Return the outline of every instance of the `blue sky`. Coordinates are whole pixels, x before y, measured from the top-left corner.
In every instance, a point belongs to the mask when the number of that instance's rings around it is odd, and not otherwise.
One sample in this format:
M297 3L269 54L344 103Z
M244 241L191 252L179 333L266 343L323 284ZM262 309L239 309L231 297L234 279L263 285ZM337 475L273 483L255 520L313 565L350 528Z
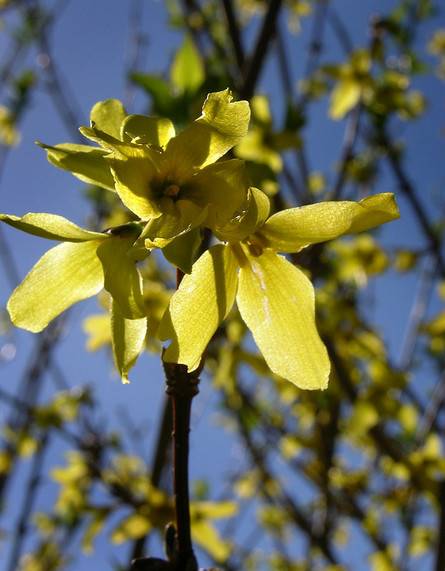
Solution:
M53 41L53 53L82 117L83 124L87 124L89 110L96 101L110 97L124 98L126 91L124 72L128 56L128 2L119 2L78 0L69 3L55 30ZM44 211L58 213L82 225L90 209L82 194L82 184L67 173L54 169L46 160L43 151L33 143L37 139L52 144L71 140L46 93L39 88L21 126L22 140L19 147L10 154L0 182L0 211L19 214L29 211ZM85 353L85 338L81 326L83 319L98 306L93 299L74 308L66 333L57 352L57 362L62 365L71 384L90 382L101 404L101 416L108 426L119 428L122 424L122 410L127 409L134 423L155 431L160 399L163 391L161 370L158 358L144 356L135 367L130 386L121 386L105 353ZM432 79L419 79L419 85L429 97L430 111L426 118L403 129L399 134L418 141L407 157L408 171L424 194L433 196L445 181L445 162L443 158L443 85ZM218 400L205 379L195 405L191 461L193 478L212 477L212 491L217 491L232 463L239 460L240 451L236 444L215 421L215 406ZM372 284L378 303L369 311L397 359L408 313L416 286L416 279L391 275ZM142 26L149 40L143 71L156 72L164 70L181 38L179 33L169 29L163 1L149 0L146 4ZM327 99L314 107L309 128L309 151L312 168L333 175L338 151L342 139L343 123L327 126ZM368 40L365 32L370 14L391 9L397 2L385 0L338 0L335 4L338 13L344 14L350 31L358 46L365 46ZM4 231L22 278L48 246L48 242L8 229ZM12 392L34 344L33 334L16 331L13 338L17 348L16 359L0 366L3 386ZM420 234L407 205L401 200L402 219L381 231L382 241L407 247L419 242ZM297 80L304 65L308 34L304 26L303 33L288 42ZM104 540L99 542L97 553L73 568L78 569L102 565L103 569L109 568L109 548ZM262 89L273 96L277 88L275 61L269 61L261 83ZM328 31L329 61L340 60L341 54ZM0 280L0 304L5 305L11 287L3 276ZM394 182L386 173L377 191L395 191ZM38 500L42 509L52 504L54 489L49 483L47 497ZM419 36L419 45L425 45L432 27L426 26ZM12 492L12 500L18 499L23 480L19 478ZM143 111L143 99L139 94L131 111ZM6 558L7 549L0 550L0 571ZM36 51L29 60L31 66L36 64ZM58 447L47 463L53 465ZM362 554L357 554L357 563L364 560ZM116 554L126 551L117 549Z

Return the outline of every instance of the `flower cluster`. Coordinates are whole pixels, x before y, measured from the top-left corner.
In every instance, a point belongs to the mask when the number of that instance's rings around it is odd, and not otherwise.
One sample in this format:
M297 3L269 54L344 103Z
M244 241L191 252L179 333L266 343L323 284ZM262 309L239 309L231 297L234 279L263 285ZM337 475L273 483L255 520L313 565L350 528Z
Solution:
M260 190L249 186L243 162L237 159L219 160L246 136L250 117L249 104L245 101L233 102L229 90L209 94L203 105L201 116L177 135L170 120L139 115L128 115L118 100L101 101L92 108L90 127L81 127L81 133L99 146L64 144L54 146L42 145L51 163L70 172L82 180L117 193L122 202L134 215L135 221L100 232L86 231L59 215L30 213L22 217L0 214L0 220L25 232L62 242L43 256L13 293L8 303L8 311L15 325L34 332L41 331L49 322L74 303L106 290L111 296L111 329L115 363L124 381L142 349L147 332L147 311L143 296L143 282L137 264L156 248L161 248L166 258L186 274L164 313L157 334L159 338L170 343L164 353L164 361L185 364L191 372L199 366L207 344L236 301L242 318L249 328L270 369L303 389L322 389L327 386L330 366L326 350L318 334L315 321L314 289L305 274L278 252L294 253L312 244L332 239L344 234L363 231L397 218L399 214L392 193L377 194L356 202L348 201L326 202L285 210L270 215L270 199ZM203 228L209 229L217 242L196 258Z

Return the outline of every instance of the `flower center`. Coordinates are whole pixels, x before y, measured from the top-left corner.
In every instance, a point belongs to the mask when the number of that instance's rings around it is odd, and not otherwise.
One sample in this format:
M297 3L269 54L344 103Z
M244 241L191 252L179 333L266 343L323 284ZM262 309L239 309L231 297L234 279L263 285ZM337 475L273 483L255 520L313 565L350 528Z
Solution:
M174 198L176 198L180 191L180 187L176 184L169 184L164 190L164 195Z
M151 182L151 189L155 198L159 199L163 197L168 197L175 201L179 198L181 188L176 182L171 180L172 179L156 179Z

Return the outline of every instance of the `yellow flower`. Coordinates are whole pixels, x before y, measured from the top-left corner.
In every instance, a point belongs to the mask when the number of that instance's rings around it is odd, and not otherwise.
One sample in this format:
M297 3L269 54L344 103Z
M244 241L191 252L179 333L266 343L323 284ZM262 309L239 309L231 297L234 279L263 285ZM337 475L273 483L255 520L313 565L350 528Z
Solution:
M200 226L216 229L231 219L236 211L243 207L247 197L248 185L243 162L235 159L216 162L246 135L250 116L249 104L245 101L232 102L231 91L227 90L209 94L204 102L201 116L177 135L171 120L137 115L126 115L121 103L116 100L108 100L94 105L91 114L91 127L81 127L82 134L100 145L100 149L82 145L61 144L54 147L42 145L47 151L50 162L61 168L68 170L83 180L117 192L123 203L142 220L148 222L142 236L147 239L147 247L163 247L176 237Z
M342 201L320 203L282 211L268 218L269 207L267 197L257 189L251 189L250 206L242 220L235 221L220 232L220 237L228 242L214 246L204 253L194 265L191 274L185 276L179 288L172 298L159 330L160 339L172 341L164 354L164 361L186 364L190 372L199 366L205 348L219 325L228 314L236 299L241 316L249 328L270 369L302 389L326 389L331 367L327 352L318 334L315 321L314 291L311 282L302 271L276 252L297 252L308 245L332 239L346 233L360 232L400 217L393 195L388 193L371 196L359 202Z

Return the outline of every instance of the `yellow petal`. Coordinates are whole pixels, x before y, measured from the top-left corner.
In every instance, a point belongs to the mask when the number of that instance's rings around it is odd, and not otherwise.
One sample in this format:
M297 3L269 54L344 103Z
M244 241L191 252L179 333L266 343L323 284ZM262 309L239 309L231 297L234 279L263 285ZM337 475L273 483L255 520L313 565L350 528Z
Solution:
M183 195L203 208L208 207L208 212L205 225L212 228L226 224L245 204L249 187L244 162L236 159L226 161L222 161L208 166L197 172L183 187Z
M44 213L28 213L21 217L12 215L0 214L0 221L1 221L13 227L33 235L49 239L65 241L76 242L103 239L108 237L104 234L86 230L76 225L62 216Z
M171 343L164 354L163 361L185 364L191 372L199 366L203 352L221 322L229 312L234 302L237 284L237 265L236 260L230 248L222 245L216 245L204 253L194 265L191 274L184 276L179 288L173 296L159 328L159 337L163 340L171 339Z
M90 127L81 126L79 130L83 136L97 143L106 150L114 153L117 155L132 157L137 150L140 150L139 146L128 142L123 141L94 126Z
M282 257L269 250L265 250L261 256L254 257L247 254L247 262L240 269L237 302L242 318L252 332L254 339L271 370L278 375L290 381L301 389L325 389L328 383L330 364L326 349L322 342L316 329L314 295L312 284L302 272Z
M179 200L170 204L170 212L163 213L163 215L148 222L141 235L141 238L146 238L145 244L147 248L163 248L169 244L176 238L188 232L201 224L207 216L207 208L203 208L188 200Z
M133 212L138 216L143 219L159 216L160 213L156 199L151 190L151 182L158 172L158 168L155 160L154 153L145 147L140 147L134 146L131 157L122 155L114 154L107 159L110 165L112 173L114 177L116 190L123 203Z
M225 225L217 228L215 232L216 236L223 241L238 242L253 234L258 227L262 226L269 215L270 209L270 201L266 194L260 190L254 187L249 187L248 196L244 209Z
M120 101L116 99L109 99L95 103L90 114L90 120L91 124L100 130L118 139L120 136L120 131L121 125L126 115L125 109Z
M49 322L73 304L96 294L103 288L104 279L102 265L97 255L97 249L104 242L99 240L79 243L63 243L46 252L12 294L8 302L7 308L12 321L15 325L33 332L38 332L44 329Z
M175 130L171 121L165 118L149 117L142 115L128 115L122 124L121 138L124 141L140 144L145 144L165 148L171 138L175 136Z
M197 261L200 253L200 246L202 242L202 235L199 227L194 229L175 238L171 243L166 245L163 249L163 253L166 259L172 264L178 268L183 272L187 274L191 273L193 264Z
M111 308L111 321L112 343L114 362L123 382L128 383L128 375L129 371L134 365L141 352L142 352L147 331L147 318L145 317L138 319L126 319L122 314L117 304L113 301Z
M51 146L38 142L37 143L40 147L46 150L48 160L52 165L64 170L68 171L79 179L88 184L92 184L109 190L114 191L114 180L109 167L104 157L107 155L107 151L85 145L80 145L67 143Z
M166 157L179 182L187 178L195 167L203 167L216 161L242 140L247 133L250 116L250 109L247 101L232 102L232 94L227 90L209 94L204 103L201 116L182 132L171 140L166 149Z
M88 316L83 322L82 326L85 333L88 336L86 344L87 351L96 351L111 343L111 333L110 316L106 313L101 313Z
M118 306L123 316L129 319L137 319L145 316L145 312L142 291L142 279L136 265L135 260L131 258L131 248L134 242L134 238L112 237L103 242L97 250L97 254L103 266L104 276L104 287L111 295Z
M270 217L260 231L261 235L266 238L271 248L284 252L296 252L310 244L326 241L348 233L360 232L399 218L399 213L393 193L382 193L364 199L359 202L345 201L339 201L325 202L284 210Z

